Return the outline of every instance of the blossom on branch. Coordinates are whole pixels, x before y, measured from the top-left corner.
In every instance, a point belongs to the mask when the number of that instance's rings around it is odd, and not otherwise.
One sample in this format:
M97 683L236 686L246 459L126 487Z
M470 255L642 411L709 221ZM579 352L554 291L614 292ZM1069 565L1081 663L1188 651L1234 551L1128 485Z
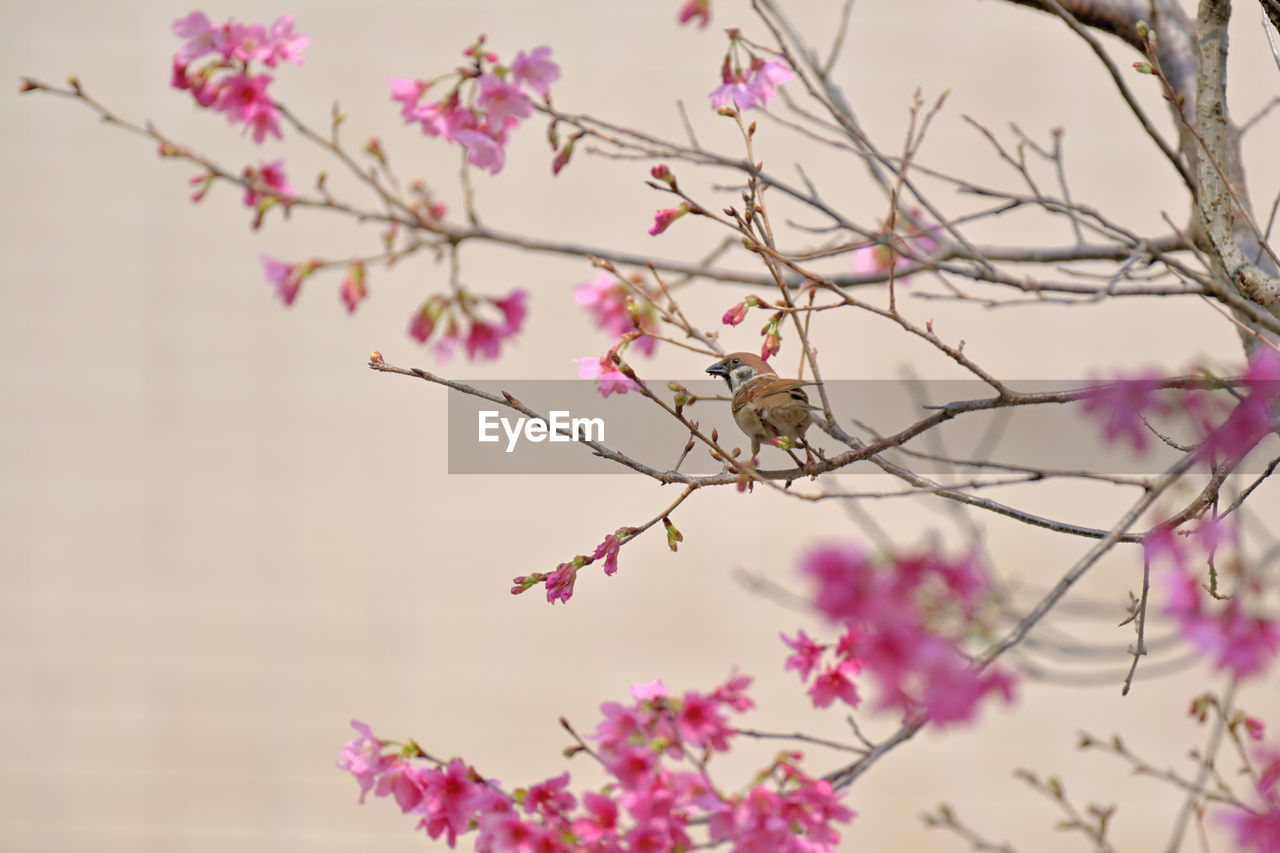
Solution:
M1242 581L1234 595L1224 602L1206 593L1194 568L1197 552L1206 568L1215 563L1225 563L1233 574L1241 573L1237 560L1213 560L1220 544L1235 545L1235 529L1222 519L1206 516L1185 537L1167 525L1158 525L1143 540L1146 560L1170 564L1161 577L1166 593L1165 613L1177 620L1180 633L1219 670L1227 672L1238 681L1264 673L1271 666L1280 651L1280 625L1273 619L1251 614L1245 607L1250 587L1247 581Z
M1247 394L1233 408L1219 425L1210 429L1197 451L1197 458L1212 463L1224 460L1235 463L1244 458L1263 438L1280 428L1280 420L1277 415L1280 404L1280 353L1265 346L1258 346L1250 357L1241 381Z
M394 76L388 80L392 99L401 104L401 116L408 123L419 123L425 134L459 144L467 151L467 163L496 175L505 166L507 135L534 112L526 88L544 99L548 97L550 84L560 77L559 66L550 59L551 48L541 45L527 54L521 50L509 67L499 64L497 55L481 49L484 40L481 36L479 43L463 52L474 60L475 66L429 81ZM437 100L421 103L429 90L439 83L445 83L445 94Z
M186 40L173 57L170 85L174 88L191 92L198 105L226 113L230 123L243 125L246 133L252 128L254 142L261 143L268 134L281 138L280 113L265 89L273 79L272 75L251 72L252 63L259 62L273 69L282 59L300 65L306 63L300 52L309 44L309 37L293 33L293 18L287 15L280 18L268 30L264 25L242 23L231 20L215 27L202 12L196 11L173 22L172 29L175 35ZM212 54L213 58L195 71L188 69L192 63Z
M657 321L652 302L638 279L629 279L630 284L621 280L612 272L602 270L594 280L579 285L574 292L575 301L589 312L597 326L612 336L622 336L634 330L656 331ZM648 335L641 335L630 342L643 354L651 356L656 346L656 339ZM633 289L647 296L642 301L631 297Z
M763 106L774 97L776 86L793 78L794 74L783 58L779 56L763 60L754 56L747 67L735 66L730 54L726 54L721 69L722 83L709 94L713 110L720 110L735 104L739 111Z
M689 205L681 204L678 208L657 210L654 215L654 222L648 230L648 232L652 237L662 233L676 220L683 216L690 211Z
M624 394L639 387L634 380L624 374L613 362L610 355L603 357L586 357L573 359L577 366L579 378L598 380L597 392L604 398L613 393Z
M597 743L597 754L610 778L603 790L573 793L569 772L509 793L456 758L446 764L430 758L412 742L397 748L375 737L366 725L353 720L359 736L342 748L336 765L356 778L362 803L371 790L377 798L393 798L403 812L419 818L418 828L454 847L459 837L474 832L473 849L546 853L615 853L622 850L680 850L695 847L694 833L703 825L711 843L730 842L739 851L766 850L787 853L829 853L841 838L834 825L848 822L854 816L827 781L813 779L800 770L798 753L784 753L756 777L758 782L744 794L721 794L709 784L706 763L716 755L728 752L736 739L728 715L752 707L744 693L751 679L735 675L711 692L687 691L675 698L661 682L634 685L631 703L605 702L600 707L602 719L591 738Z
M875 557L854 545L831 545L813 549L802 560L801 571L817 583L814 606L846 630L833 652L835 661L824 668L809 691L815 706L824 707L838 698L852 706L860 700L850 676L864 669L879 685L878 710L897 709L907 718L921 717L940 725L973 720L978 703L989 694L1001 695L1007 703L1012 698L1013 676L992 666L982 670L969 663L958 642L976 627L977 606L987 593L987 583L973 554L950 560L932 552ZM787 660L786 669L796 669L806 682L826 650L801 633L795 640L782 639L797 652Z
M1103 421L1104 436L1112 443L1123 437L1127 438L1136 452L1143 452L1148 444L1151 429L1144 423L1147 416L1168 411L1159 398L1160 380L1154 370L1127 377L1122 375L1107 384L1088 388L1081 399L1084 412Z

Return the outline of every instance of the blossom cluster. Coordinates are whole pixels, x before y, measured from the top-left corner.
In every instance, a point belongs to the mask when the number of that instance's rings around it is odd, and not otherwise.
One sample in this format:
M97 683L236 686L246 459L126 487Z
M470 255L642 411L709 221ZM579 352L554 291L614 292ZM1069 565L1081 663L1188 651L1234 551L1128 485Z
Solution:
M470 360L479 357L493 359L498 358L502 342L519 332L527 315L527 291L516 289L503 298L479 296L460 289L450 296L437 294L427 299L411 320L409 331L411 337L424 344L439 330L435 344L436 355L442 362L449 359L460 342ZM480 312L487 305L486 314Z
M281 60L305 65L301 52L309 42L309 37L293 33L293 17L284 14L270 26L240 23L230 19L216 26L200 11L193 11L187 16L173 22L172 31L185 42L172 57L171 87L190 92L197 105L224 113L230 123L243 125L245 133L252 130L254 142L261 143L268 133L280 139L279 111L266 90L274 76L254 69L254 62L274 69ZM196 69L191 67L198 60L205 60Z
M468 66L433 80L392 77L389 82L392 100L401 103L401 116L407 124L418 124L426 135L456 143L466 150L468 162L495 175L504 167L509 134L524 119L532 115L533 106L526 89L545 99L549 96L549 86L561 76L559 66L550 59L551 49L542 45L527 53L520 50L509 65L501 64L497 55L484 49L482 36L463 53L472 60ZM428 92L438 84L444 84L444 92L438 99L423 101Z
M799 753L783 754L742 793L722 793L712 783L706 769L710 757L728 751L735 733L728 723L728 713L750 710L749 677L735 676L709 693L689 691L675 697L659 682L633 686L631 703L604 702L601 720L591 740L610 781L599 791L571 792L569 772L507 794L498 781L486 779L461 760L434 761L412 742L401 746L376 738L366 724L352 720L358 735L339 752L337 767L351 773L359 785L361 803L371 791L377 797L393 797L402 812L419 817L418 828L454 847L459 836L475 832L474 848L495 853L612 853L626 850L675 851L696 847L692 834L702 824L711 845L729 841L732 851L778 851L782 853L821 853L832 850L840 837L833 824L848 822L853 816L827 781L810 778L798 768ZM589 751L584 743L570 754Z
M579 569L603 559L603 571L606 576L612 576L618 569L617 561L621 546L641 532L635 527L622 527L607 536L595 549L591 556L580 555L569 561L560 564L550 573L538 572L514 578L511 593L517 595L540 583L544 585L548 603L567 602L572 596Z
M597 392L603 397L636 389L638 385L623 366L619 353L632 346L648 357L654 352L658 340L648 333L657 331L658 321L652 297L637 276L623 282L613 270L603 270L591 281L580 284L574 291L575 301L589 313L597 326L611 336L619 336L620 340L603 357L589 356L575 359L579 378L597 380ZM639 294L645 298L637 300L632 294Z
M978 626L979 608L988 595L988 581L973 554L951 560L933 552L875 557L854 544L819 546L804 556L800 569L817 583L814 606L845 630L833 648L813 641L801 630L794 639L782 638L794 652L785 665L807 682L816 671L809 693L815 706L823 707L838 699L853 707L861 701L852 678L864 670L878 685L877 710L895 709L909 719L925 719L939 725L972 720L979 702L990 693L1012 700L1013 676L995 667L979 668L969 662L958 643Z
M775 95L776 86L793 78L794 74L784 58L777 56L766 59L752 56L745 67L734 61L732 47L740 43L734 38L730 51L724 58L721 68L721 84L709 94L713 110L723 110L733 106L740 110L764 107Z
M246 166L243 175L246 185L243 200L244 206L254 209L254 218L251 225L255 230L260 227L265 212L277 204L281 204L287 212L295 197L295 189L288 183L282 158L271 162L262 162L258 167Z
M1205 515L1187 532L1159 524L1143 540L1145 557L1153 564L1166 566L1163 578L1167 597L1164 611L1176 620L1181 634L1220 670L1229 673L1238 680L1261 674L1275 661L1280 645L1280 625L1274 620L1251 614L1245 602L1260 590L1256 588L1258 579L1244 577L1239 561L1224 559L1224 553L1234 551L1238 537L1235 528L1226 520ZM1205 590L1195 569L1196 563L1225 570L1223 574L1241 577L1235 593L1226 601L1209 601L1223 597Z
M1280 353L1261 345L1250 357L1238 383L1243 392L1238 397L1213 394L1206 388L1192 387L1180 390L1175 405L1162 390L1162 382L1154 371L1119 377L1114 381L1087 389L1081 398L1084 412L1102 421L1105 437L1112 442L1127 439L1139 453L1147 447L1149 430L1145 418L1176 412L1187 418L1197 436L1196 459L1210 464L1239 462L1266 436L1280 428L1277 412L1280 401Z
M616 274L607 270L601 270L593 280L578 285L574 292L574 301L588 312L596 326L611 336L622 336L631 331L652 332L657 331L657 317L651 298L638 279L630 279L628 283L620 280ZM657 343L656 339L647 334L641 334L629 343L646 356L652 355ZM642 300L635 299L632 294L637 292L645 296Z
M1264 732L1264 723L1237 709L1227 724L1245 760L1244 771L1252 781L1257 800L1254 804L1235 803L1236 809L1218 815L1219 819L1233 830L1238 850L1260 853L1275 853L1280 850L1280 748L1266 744L1253 750L1251 762L1238 731L1242 727L1251 741L1262 741ZM1191 713L1202 722L1207 718L1209 706L1218 704L1215 698L1207 694L1192 701Z

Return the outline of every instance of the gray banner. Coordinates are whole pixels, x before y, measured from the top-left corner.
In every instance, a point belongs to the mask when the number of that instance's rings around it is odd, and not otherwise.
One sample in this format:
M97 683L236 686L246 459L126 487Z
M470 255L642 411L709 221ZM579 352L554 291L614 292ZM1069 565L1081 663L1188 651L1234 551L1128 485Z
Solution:
M601 398L594 380L514 380L480 382L479 388L500 397L504 391L541 417L536 420L505 406L450 390L448 401L448 469L450 474L615 474L632 472L629 467L597 457L577 439L593 439L630 458L665 472L675 467L690 436L687 428L652 401L633 391ZM1176 462L1182 454L1145 429L1145 450L1137 453L1127 435L1111 440L1104 435L1105 415L1086 413L1081 402L1038 404L963 413L911 439L899 449L883 451L886 457L928 476L979 470L930 457L944 456L969 461L1052 470L1124 475L1157 474ZM840 426L863 442L898 433L935 412L931 407L994 397L991 387L977 380L847 380L826 382L824 387ZM727 389L721 380L695 380L682 383L689 391L707 398L685 406L684 412L708 436L717 428L721 447L749 453L750 443L731 418ZM1187 417L1175 406L1180 391L1161 391L1171 414L1147 414L1152 426L1177 443L1192 444L1200 438ZM681 473L703 475L721 472L723 464L713 459L700 441L679 466ZM1280 440L1273 434L1264 439L1237 470L1257 474L1280 452ZM1018 393L1033 394L1078 390L1092 384L1082 380L1009 382ZM758 458L762 468L794 467L785 451L764 444ZM848 450L813 425L807 437L826 456ZM669 406L675 395L663 380L646 383ZM879 469L864 460L840 470L844 473L877 473ZM1226 411L1231 404L1226 392L1216 391ZM818 405L818 389L808 388L810 400Z

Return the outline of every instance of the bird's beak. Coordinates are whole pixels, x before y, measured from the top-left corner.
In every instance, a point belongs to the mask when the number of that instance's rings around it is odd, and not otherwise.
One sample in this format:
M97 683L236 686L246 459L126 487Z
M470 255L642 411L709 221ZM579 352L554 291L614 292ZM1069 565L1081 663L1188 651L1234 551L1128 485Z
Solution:
M717 362L706 369L706 373L713 375L724 377L727 377L728 373L727 369L723 363L724 362Z

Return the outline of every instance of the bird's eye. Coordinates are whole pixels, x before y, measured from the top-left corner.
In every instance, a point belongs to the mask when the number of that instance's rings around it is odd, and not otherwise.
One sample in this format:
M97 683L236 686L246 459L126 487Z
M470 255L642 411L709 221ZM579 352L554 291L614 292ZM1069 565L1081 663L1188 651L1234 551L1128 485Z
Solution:
M728 363L732 366L735 366L741 364L740 359L735 357Z

